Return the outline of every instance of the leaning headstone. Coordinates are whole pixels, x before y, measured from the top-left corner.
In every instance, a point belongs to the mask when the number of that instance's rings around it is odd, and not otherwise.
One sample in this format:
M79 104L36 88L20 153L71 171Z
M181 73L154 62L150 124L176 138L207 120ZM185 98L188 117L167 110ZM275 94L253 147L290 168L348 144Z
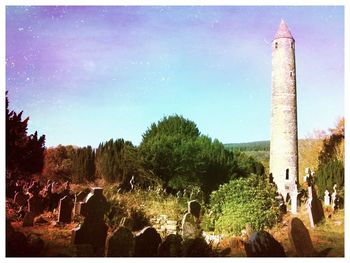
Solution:
M314 249L309 232L303 223L299 218L293 218L290 223L289 226L288 233L289 239L295 249L297 256L302 257L311 257L316 255L315 249Z
M182 238L185 240L190 239L194 239L201 236L202 232L202 230L200 226L200 219L199 221L201 206L198 201L194 200L193 200L189 202L188 203L188 211L184 216L182 222Z
M324 205L326 206L330 206L330 194L328 190L325 190L324 197Z
M32 212L28 212L24 215L23 222L23 227L33 226L35 217L35 214Z
M244 244L245 249L247 257L286 257L285 251L284 250L281 244L276 240L274 238L272 235L265 231L259 231L253 233L250 238L249 241Z
M40 215L43 211L43 199L41 198L37 195L32 195L28 200L28 211L34 213L35 217L37 215Z
M134 237L132 233L128 228L121 226L116 230L115 230L111 236L107 239L106 250L106 256L109 257L130 257L134 255L135 243Z
M65 223L71 223L72 217L72 210L74 205L72 199L68 196L66 196L61 199L60 200L59 205L59 209L58 222Z
M159 246L158 249L158 256L163 257L180 257L182 254L182 244L181 246L182 239L180 235L173 234L169 234L165 239Z
M104 221L104 215L107 209L107 201L103 194L103 188L96 187L91 189L91 191L86 198L86 202L81 204L81 215L85 217L84 222L79 227L72 229L72 244L91 244L93 247L95 256L103 256L104 254L105 244L107 233L108 228Z
M23 206L27 205L27 200L28 202L29 195L23 193L23 191L20 191L16 193L14 197L14 202L19 206Z
M308 187L308 195L309 197L307 201L307 210L310 222L311 227L315 227L315 225L322 221L323 218L324 220L324 213L321 201L318 198L315 190L314 189L313 185L312 185Z
M135 240L135 252L134 256L139 257L153 257L157 256L157 251L158 247L162 240L155 228L151 227L145 227L140 233L136 235Z

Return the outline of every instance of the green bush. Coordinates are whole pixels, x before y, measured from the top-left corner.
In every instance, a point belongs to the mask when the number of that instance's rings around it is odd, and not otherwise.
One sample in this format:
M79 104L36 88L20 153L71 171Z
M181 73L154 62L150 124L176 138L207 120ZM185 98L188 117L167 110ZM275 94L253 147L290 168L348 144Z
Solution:
M245 228L246 224L250 224L254 230L261 230L267 227L271 227L279 221L280 215L278 204L275 199L276 193L276 187L268 183L265 177L251 174L253 175L246 178L241 178L233 180L226 184L220 186L219 190L212 192L210 199L210 218L206 218L205 222L210 226L211 221L215 228L215 232L240 235L241 230Z

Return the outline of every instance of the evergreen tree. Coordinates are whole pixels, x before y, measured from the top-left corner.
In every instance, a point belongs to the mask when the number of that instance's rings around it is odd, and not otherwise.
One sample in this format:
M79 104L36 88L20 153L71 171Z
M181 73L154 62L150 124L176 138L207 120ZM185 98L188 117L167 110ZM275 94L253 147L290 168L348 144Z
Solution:
M45 135L38 137L37 132L27 136L27 129L29 117L22 120L22 111L18 114L14 111L9 111L9 103L6 91L6 173L12 178L22 177L41 172L43 167L44 161L45 139Z
M95 153L91 146L76 149L73 155L72 160L72 176L71 178L73 182L77 183L81 183L87 181L94 181L95 177Z

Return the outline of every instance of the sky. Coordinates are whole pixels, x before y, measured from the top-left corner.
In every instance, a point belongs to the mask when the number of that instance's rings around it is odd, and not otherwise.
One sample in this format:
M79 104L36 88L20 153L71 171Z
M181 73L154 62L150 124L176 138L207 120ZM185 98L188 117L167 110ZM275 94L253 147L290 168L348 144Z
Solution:
M249 6L92 6L6 6L6 87L11 109L30 117L28 132L38 131L38 135L45 134L47 148L58 144L97 147L99 143L112 139L123 138L137 145L141 142L143 134L152 123L157 122L165 116L177 114L195 122L202 134L226 143L270 140L271 94L271 42L282 18L286 21L296 42L296 61L298 124L299 139L310 136L315 129L324 130L335 126L337 119L344 115L344 8L337 6Z

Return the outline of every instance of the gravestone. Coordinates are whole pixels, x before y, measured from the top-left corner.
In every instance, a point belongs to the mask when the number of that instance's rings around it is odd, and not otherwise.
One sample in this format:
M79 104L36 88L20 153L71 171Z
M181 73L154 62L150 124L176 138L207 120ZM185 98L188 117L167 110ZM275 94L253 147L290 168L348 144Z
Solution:
M72 217L72 210L74 205L72 199L68 196L66 196L61 199L60 198L59 207L59 211L58 222L63 223L71 223Z
M135 242L134 237L132 233L128 228L121 226L116 230L115 230L111 236L107 239L106 250L106 256L109 257L130 257L134 255L135 246Z
M182 222L182 238L185 240L190 239L194 239L201 236L202 232L202 230L200 226L200 219L199 221L201 206L198 201L194 200L193 200L189 202L188 203L188 211L184 216Z
M308 187L308 197L309 195L307 202L307 210L310 222L311 227L313 228L313 227L324 219L324 213L321 201L318 198L315 190L313 186L314 185L312 185Z
M134 256L139 257L153 257L157 256L157 253L158 247L162 240L155 228L151 227L146 227L139 233L135 236L135 252Z
M22 206L28 205L27 204L27 200L28 202L29 195L23 193L23 191L20 191L16 193L14 197L14 201L17 205Z
M23 222L23 227L32 226L33 226L35 217L35 214L32 212L28 212L24 215Z
M182 197L182 194L180 189L176 194L176 198L178 199Z
M91 189L91 191L86 198L84 203L81 203L81 215L85 217L83 223L79 227L72 229L72 244L92 244L94 251L95 256L103 256L104 254L105 244L107 233L108 228L104 221L104 215L107 209L107 201L103 194L103 188L96 187Z
M34 213L35 217L37 215L40 215L43 211L43 199L41 198L37 195L32 195L28 200L28 211Z
M276 240L274 238L272 235L265 231L259 231L253 233L250 238L249 241L244 244L245 249L247 257L286 257L285 251L284 250L281 244Z
M90 192L84 191L80 191L79 193L75 195L74 206L73 211L74 215L79 215L80 211L80 202L83 202L89 193Z
M297 256L302 257L311 257L316 255L316 252L313 246L309 232L303 223L299 218L293 218L290 223L289 226L288 233L289 239L291 243L295 249Z
M324 205L326 206L330 206L330 194L328 190L326 190L324 194Z
M336 183L333 188L334 192L332 194L331 199L333 212L336 211L339 207L339 199L336 188L337 188L337 187Z
M133 175L130 180L129 182L130 186L130 191L133 191L134 190L134 186L135 182L134 175Z
M182 244L181 246L182 239L180 235L173 234L169 234L165 239L159 246L158 249L158 256L163 257L180 257L182 254Z

